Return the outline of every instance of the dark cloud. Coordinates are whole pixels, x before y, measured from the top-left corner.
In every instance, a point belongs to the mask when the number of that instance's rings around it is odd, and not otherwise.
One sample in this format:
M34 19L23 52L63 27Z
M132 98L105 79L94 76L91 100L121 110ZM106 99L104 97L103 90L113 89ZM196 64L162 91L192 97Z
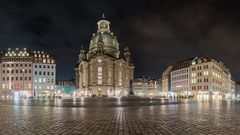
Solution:
M240 39L240 18L240 11L236 0L165 0L161 1L157 0L148 0L150 1L139 0L127 1L123 0L115 1L106 0L96 1L90 0L84 1L70 0L43 0L39 1L25 0L9 0L0 2L0 42L2 50L11 47L26 47L37 50L43 50L55 55L57 61L58 79L70 79L73 75L73 68L77 60L81 44L87 50L92 35L96 30L96 23L100 18L102 13L105 12L106 16L111 22L111 29L117 35L121 49L127 44L129 45L131 50L136 69L135 75L138 76L144 75L159 78L166 67L182 59L198 56L206 56L215 58L224 62L230 69L235 79L240 80L238 69L240 68L240 56L238 55Z

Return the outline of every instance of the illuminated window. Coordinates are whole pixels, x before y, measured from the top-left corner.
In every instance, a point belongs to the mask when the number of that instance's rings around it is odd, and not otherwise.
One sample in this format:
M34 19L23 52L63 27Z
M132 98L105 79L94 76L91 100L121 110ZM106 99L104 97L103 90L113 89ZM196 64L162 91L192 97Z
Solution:
M123 72L119 71L119 85L122 85L122 73Z
M30 88L31 90L31 86L32 87L30 83L28 85L29 90Z
M196 79L192 79L191 82L192 83L196 83Z
M208 75L208 71L204 71L204 76Z
M112 75L110 70L109 72L108 70L108 82L110 85L111 81Z
M97 83L98 81L98 84L102 84L102 67L98 67L98 71L97 69L98 73L97 76L98 74L97 78L98 77Z

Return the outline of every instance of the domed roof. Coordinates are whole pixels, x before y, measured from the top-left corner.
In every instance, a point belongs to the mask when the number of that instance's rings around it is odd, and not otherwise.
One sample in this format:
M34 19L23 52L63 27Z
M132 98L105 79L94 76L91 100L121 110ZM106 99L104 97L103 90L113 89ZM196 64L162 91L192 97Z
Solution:
M96 44L98 44L100 36L101 34L102 40L105 46L119 47L117 46L119 45L116 37L116 36L113 35L113 33L104 32L100 32L95 34L94 34L90 42L90 48Z
M93 36L90 41L89 49L89 53L91 54L95 54L97 51L98 44L101 42L103 45L103 49L105 54L115 57L119 58L119 44L115 35L110 31L110 26L109 28L110 22L104 19L102 19L96 24L98 24L98 28L97 33L94 33Z

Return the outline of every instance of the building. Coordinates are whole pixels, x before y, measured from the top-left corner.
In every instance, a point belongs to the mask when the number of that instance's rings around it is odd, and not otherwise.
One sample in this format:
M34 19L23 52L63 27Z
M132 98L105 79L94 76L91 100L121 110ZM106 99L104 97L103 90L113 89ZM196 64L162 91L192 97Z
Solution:
M219 62L212 58L201 57L201 58L196 57L192 62L191 66L190 67L191 81L190 85L191 91L193 95L198 97L199 98L216 98L220 99L224 98L228 98L232 96L232 91L231 87L233 82L232 81L231 74L230 72L221 61Z
M1 91L0 93L2 98L24 98L36 96L43 96L51 94L54 88L55 84L55 74L56 70L55 65L55 61L52 56L46 53L38 51L32 51L25 48L21 49L18 48L14 49L9 49L1 52L1 70L0 74L1 86Z
M42 97L45 96L50 96L55 88L56 78L56 65L55 60L52 55L42 51L33 51L33 65L33 86L34 96Z
M129 93L130 85L133 80L134 68L131 58L131 54L128 47L125 47L123 57L120 56L119 44L117 39L115 35L111 32L110 27L110 22L103 17L97 24L98 26L97 32L93 34L93 35L90 41L89 49L86 54L82 47L80 51L79 60L75 68L76 87L81 96L127 96Z
M143 77L137 77L139 78L135 78L133 82L133 91L134 95L144 97L157 97L162 95L160 95L161 93L161 82L162 81L149 78Z
M186 97L191 96L203 99L211 98L212 99L235 98L235 83L232 79L231 73L230 72L221 61L218 61L212 58L204 57L194 57L196 58L191 58L183 60L178 62L172 66L168 67L164 72L162 76L162 89L163 93L168 91L168 97L174 97L181 96ZM170 86L168 86L169 83L168 78L170 78Z
M191 59L187 59L180 61L173 65L171 72L171 92L176 93L181 96L182 95L184 95L188 96L189 94L189 67L193 59L194 58L189 58ZM175 96L177 96L176 94Z
M235 95L236 99L240 99L240 82L237 82L236 84L235 91Z
M54 96L61 96L65 94L65 95L67 94L74 95L76 94L75 91L76 90L75 85L75 80L57 80L56 83L56 90L54 94L56 95Z
M229 98L235 98L235 83L232 79L231 73L230 72L221 61L218 61L212 58L204 57L194 57L196 58L191 58L183 60L178 62L172 66L171 71L169 68L163 73L162 80L162 86L163 91L170 91L167 93L171 93L167 96L175 96L173 97L181 96L186 97L191 96L203 99L206 98L216 99ZM170 77L171 83L170 90L168 90L169 86L166 84L168 84L167 79L170 75Z
M162 90L161 95L165 97L166 97L170 96L171 90L171 74L172 66L170 66L163 72L162 77Z

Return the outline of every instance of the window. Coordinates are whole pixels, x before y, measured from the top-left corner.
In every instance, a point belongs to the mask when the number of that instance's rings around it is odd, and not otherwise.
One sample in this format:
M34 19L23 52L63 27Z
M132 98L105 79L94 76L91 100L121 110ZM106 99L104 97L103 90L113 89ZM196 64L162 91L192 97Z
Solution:
M39 71L39 75L42 75L42 73L43 72Z
M39 68L42 68L42 65L39 65Z
M35 71L35 75L37 75L37 71Z
M97 76L97 82L98 84L102 84L102 67L98 67L97 73L98 71Z
M204 71L203 75L204 73L204 76L206 76L208 75L208 71Z
M54 76L54 72L52 72L52 76Z
M191 82L192 83L196 83L196 79L192 79Z
M122 85L122 73L123 72L119 71L119 85Z
M204 78L204 82L208 82L208 78Z

